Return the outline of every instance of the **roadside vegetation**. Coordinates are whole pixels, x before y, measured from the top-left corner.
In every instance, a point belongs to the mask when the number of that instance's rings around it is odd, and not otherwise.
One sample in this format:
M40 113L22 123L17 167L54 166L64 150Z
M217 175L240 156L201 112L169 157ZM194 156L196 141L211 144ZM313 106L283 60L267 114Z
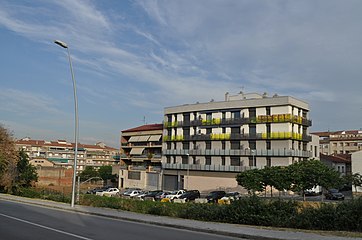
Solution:
M337 173L316 160L297 162L287 167L273 167L261 169L255 169L243 172L236 177L238 184L249 190L249 195L227 204L202 203L188 202L183 204L167 202L145 201L115 197L104 197L91 194L81 195L79 204L96 207L102 207L125 211L206 221L263 226L317 230L362 232L362 198L339 202L319 202L311 203L279 198L269 199L258 197L256 193L263 193L267 188L279 190L279 192L288 191L293 191L304 195L307 190L317 186L321 186L326 189L343 185L345 180L358 186L362 185L361 176L354 174L344 179ZM71 199L70 195L46 189L31 187L37 179L37 175L34 167L30 165L28 156L22 151L16 150L12 135L0 125L0 191L20 196L69 203ZM95 173L94 169L89 168L83 172L82 179L89 179L98 177L104 180L113 178L109 168L105 168L101 171Z
M27 154L22 150L18 151L15 146L15 142L11 133L0 124L0 191L2 192L13 193L17 192L19 188L26 188L32 186L33 183L37 181L38 177L35 167L29 163L29 158Z

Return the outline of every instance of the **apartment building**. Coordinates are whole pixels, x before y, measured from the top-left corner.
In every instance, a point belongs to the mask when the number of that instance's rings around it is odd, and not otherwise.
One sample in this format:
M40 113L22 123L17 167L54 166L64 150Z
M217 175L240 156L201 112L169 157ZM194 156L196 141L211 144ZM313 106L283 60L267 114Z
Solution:
M312 121L308 119L309 107L307 103L289 96L275 96L269 97L265 94L238 94L232 97L226 92L224 101L216 102L212 100L206 103L186 104L179 106L165 108L164 113L163 148L162 165L164 173L163 188L168 189L184 188L205 191L213 189L224 189L237 187L235 176L242 171L254 168L262 168L266 166L286 166L294 162L307 159L319 155L314 151L319 151L318 142L312 143L312 138L309 134L309 129Z
M147 124L138 127L121 131L121 160L119 174L119 188L138 188L152 190L161 189L161 180L162 176L161 165L162 143L162 138L163 124Z
M18 149L23 149L28 155L31 163L37 166L49 165L49 161L53 163L56 166L62 166L68 168L74 167L74 152L75 144L68 142L65 140L50 141L40 140L33 140L29 138L24 138L16 141L16 145ZM77 171L81 171L85 169L86 166L92 166L96 168L105 165L114 165L119 163L119 150L105 145L104 143L99 143L92 145L78 143L77 166Z
M358 151L362 150L362 130L350 130L346 131L335 131L317 132L311 133L319 136L320 152L325 155L340 154L349 154Z

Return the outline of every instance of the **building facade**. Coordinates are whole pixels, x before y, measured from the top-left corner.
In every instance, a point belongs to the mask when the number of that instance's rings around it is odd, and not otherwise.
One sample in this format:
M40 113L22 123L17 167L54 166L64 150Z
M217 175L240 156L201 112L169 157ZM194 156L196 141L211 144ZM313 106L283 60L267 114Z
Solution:
M147 124L149 125L144 125L134 128L121 131L121 158L119 174L119 188L138 188L152 190L161 189L161 182L162 176L161 165L162 143L162 138L163 124Z
M237 187L235 176L241 171L254 168L262 168L266 166L286 166L295 162L313 157L312 151L317 148L311 146L312 137L308 133L312 122L308 119L309 111L308 104L292 97L286 96L276 96L270 97L258 94L239 94L231 97L228 93L224 96L226 101L190 104L165 108L164 113L163 148L162 164L163 170L163 188L168 189L175 189L179 188L194 189L205 191L212 189L224 189Z
M72 168L74 164L74 151L75 145L74 143L70 143L64 140L51 141L39 140L33 140L29 138L24 138L16 141L16 145L19 150L22 149L28 154L30 162L37 166L49 165L50 161L56 166L62 166L66 168ZM104 165L114 165L119 163L119 150L111 147L109 147L102 143L97 143L96 145L78 144L77 165L77 172L84 170L86 166L94 166L96 169Z
M351 154L352 170L352 174L358 173L358 174L362 175L362 151L356 151L358 152L354 152ZM356 193L354 194L362 195L362 187L358 186L352 186L352 192Z
M327 155L336 154L349 154L358 151L362 150L362 130L348 130L350 131L319 132L315 132L312 134L318 135L320 139L319 138L320 146L320 152Z
M320 154L320 161L329 167L335 170L341 174L341 176L350 175L352 170L351 169L351 155L349 154L342 154L330 155Z

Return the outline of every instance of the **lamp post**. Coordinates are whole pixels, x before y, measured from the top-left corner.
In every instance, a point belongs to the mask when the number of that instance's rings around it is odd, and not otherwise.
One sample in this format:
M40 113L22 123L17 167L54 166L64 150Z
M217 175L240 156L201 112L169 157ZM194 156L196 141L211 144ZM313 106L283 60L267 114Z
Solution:
M256 168L255 156L255 153L256 151L257 150L253 149L251 151L253 159L253 164Z
M74 76L70 54L69 48L67 44L64 42L55 39L54 43L66 49L67 49L69 64L70 64L70 68L73 86L74 97L75 115L75 134L74 132L75 138L75 143L74 158L73 173L72 188L71 207L74 207L75 197L76 178L77 164L77 160L78 140L78 105L76 89L76 82Z
M189 153L187 153L187 190L189 190L189 167L190 169L189 164Z

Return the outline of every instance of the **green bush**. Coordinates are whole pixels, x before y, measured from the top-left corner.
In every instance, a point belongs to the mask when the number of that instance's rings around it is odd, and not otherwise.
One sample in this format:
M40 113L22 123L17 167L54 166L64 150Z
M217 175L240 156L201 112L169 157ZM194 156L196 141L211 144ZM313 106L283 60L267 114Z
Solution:
M184 204L164 202L140 201L115 197L105 197L86 194L88 195L81 195L80 204L97 207L102 207L153 215L166 216L205 221L221 222L237 224L242 224L264 226L283 227L318 230L349 231L355 231L362 232L362 198L354 200L335 203L326 203L306 205L296 201L273 200L269 200L253 196L243 198L228 205L208 204L198 204L190 202ZM70 197L61 193L45 189L32 189L22 188L17 190L16 194L20 196L45 199L70 203Z

